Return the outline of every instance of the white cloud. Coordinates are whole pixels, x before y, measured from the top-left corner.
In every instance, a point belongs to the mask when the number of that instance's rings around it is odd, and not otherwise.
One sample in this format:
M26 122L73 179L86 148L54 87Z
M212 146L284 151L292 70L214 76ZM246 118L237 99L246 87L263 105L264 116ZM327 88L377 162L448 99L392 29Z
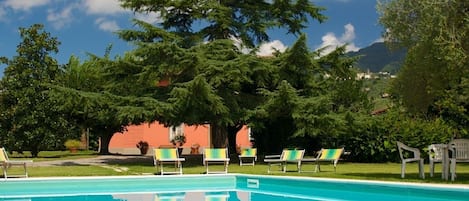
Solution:
M162 22L162 20L160 14L160 13L151 12L149 13L136 13L135 17L138 19L148 23L153 24Z
M56 12L52 9L49 9L48 11L47 20L52 23L53 27L56 29L60 29L69 24L73 21L74 17L73 19L72 13L73 9L77 8L77 4L72 4L70 5L69 5L61 11L60 12Z
M119 30L120 28L117 23L116 21L112 20L108 20L104 18L99 18L95 20L95 24L97 24L99 28L100 29L106 31L113 32Z
M252 50L248 48L247 48L243 45L242 40L239 38L237 38L233 36L230 37L230 38L234 43L234 44L241 52L246 54L250 52Z
M121 7L120 4L119 0L84 0L85 9L88 14L103 15L111 15L126 12L126 10Z
M256 55L260 56L264 56L269 57L267 56L272 56L274 52L278 51L280 52L284 52L287 48L282 42L278 40L274 40L274 41L264 43L260 45L258 51L257 49ZM233 40L235 45L241 52L246 54L250 53L253 49L248 48L244 46L243 47L242 40L233 36L232 35L231 40Z
M257 53L255 53L259 56L272 56L275 51L284 52L287 48L282 42L278 40L275 40L270 42L261 44Z
M355 46L354 42L355 36L354 26L351 24L346 24L344 27L345 31L342 35L341 37L337 37L333 32L328 33L322 37L322 44L316 49L323 49L323 54L327 54L331 52L337 48L337 47L342 46L347 44L346 49L347 52L352 51L357 51L360 49L359 48Z
M354 26L351 24L347 24L343 27L345 28L345 33L342 35L341 40L346 41L353 41L355 38Z
M384 42L385 41L383 37L377 39L372 43Z
M3 2L3 4L5 7L9 7L15 10L22 10L26 11L31 9L31 8L45 5L49 3L51 1L49 0L7 0Z

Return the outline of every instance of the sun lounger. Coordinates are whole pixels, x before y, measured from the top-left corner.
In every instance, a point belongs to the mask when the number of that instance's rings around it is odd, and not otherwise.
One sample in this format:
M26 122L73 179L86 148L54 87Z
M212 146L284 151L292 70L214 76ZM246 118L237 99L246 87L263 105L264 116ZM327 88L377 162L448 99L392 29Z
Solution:
M176 148L156 148L158 149L154 149L154 164L158 172L158 167L160 167L160 173L161 175L166 174L182 174L182 162L186 160L183 158L179 158L179 156L178 152ZM165 172L163 168L165 164L174 164L175 168L175 171L167 171Z
M185 197L185 193L183 192L176 192L174 193L159 193L155 194L155 196L154 201L184 201Z
M6 151L5 148L0 148L0 162L3 169L3 174L5 179L6 179L10 176L11 177L28 177L27 164L34 162L31 160L10 160ZM24 169L24 174L22 175L9 175L8 177L8 169L13 166L22 166Z
M226 201L228 200L230 196L229 196L228 192L206 192L205 195L205 201Z
M245 148L241 149L241 152L239 156L239 162L240 166L246 165L250 165L254 166L257 159L257 149L255 148ZM245 163L248 162L250 163Z
M273 155L267 156L264 160L264 162L268 163L268 173L272 172L271 167L274 166L280 166L282 172L286 172L287 170L287 164L289 163L293 163L297 164L297 168L299 173L301 169L301 161L303 158L305 150L303 149L298 149L300 150L294 149L284 149L281 154L282 155Z
M228 156L228 150L225 148L205 148L203 154L203 161L204 165L206 168L206 174L213 173L228 173L228 165L230 160ZM209 165L211 164L222 164L223 166L223 171L209 171Z
M344 152L344 150L343 148L335 149L324 149L324 148L319 151L318 155L314 161L316 162L316 165L315 172L319 172L320 170L320 166L321 162L330 162L332 163L334 168L334 173L336 170L337 164L341 156Z

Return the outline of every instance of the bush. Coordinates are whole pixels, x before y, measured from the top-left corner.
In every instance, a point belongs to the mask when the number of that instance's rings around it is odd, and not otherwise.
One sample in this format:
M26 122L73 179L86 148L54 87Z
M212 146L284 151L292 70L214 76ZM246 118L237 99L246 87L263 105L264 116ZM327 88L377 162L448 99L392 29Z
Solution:
M172 140L171 141L172 144L175 145L177 144L181 146L186 143L186 139L185 135L181 134L182 135L178 135L174 136Z
M136 145L136 147L141 151L139 152L143 155L147 154L149 147L149 146L148 142L144 141L139 141Z
M67 149L71 150L73 149L77 149L81 147L82 146L82 142L78 140L72 139L68 139L70 140L67 140L64 144Z
M346 149L351 151L350 159L359 162L397 162L400 160L397 148L396 141L400 141L412 147L420 148L423 158L428 158L426 150L428 145L436 143L448 143L453 135L453 129L445 122L439 118L427 120L418 118L413 118L401 113L389 111L390 112L377 116L370 116L363 118L355 118L349 123L348 128L349 134L340 139L346 147Z

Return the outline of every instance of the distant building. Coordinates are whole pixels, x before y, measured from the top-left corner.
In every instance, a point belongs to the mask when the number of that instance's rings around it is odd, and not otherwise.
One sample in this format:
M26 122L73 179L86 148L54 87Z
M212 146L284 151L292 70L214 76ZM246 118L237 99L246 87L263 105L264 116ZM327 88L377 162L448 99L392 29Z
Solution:
M358 80L365 79L370 79L372 78L372 74L370 73L357 73L357 78Z

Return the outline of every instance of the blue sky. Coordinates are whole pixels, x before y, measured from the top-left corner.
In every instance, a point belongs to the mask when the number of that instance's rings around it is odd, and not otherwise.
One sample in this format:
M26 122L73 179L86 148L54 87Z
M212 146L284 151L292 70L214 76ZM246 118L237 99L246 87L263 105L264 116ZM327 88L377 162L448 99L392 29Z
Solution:
M91 53L102 57L108 44L113 44L112 55L121 55L126 51L133 49L133 46L119 39L114 32L121 29L133 29L132 19L137 18L152 23L158 23L157 14L137 15L127 10L120 8L118 0L0 0L0 56L11 58L16 55L16 47L20 42L18 27L28 27L36 23L45 24L45 30L60 41L59 52L55 57L61 65L66 63L72 54L86 60L86 54ZM378 15L376 11L376 0L312 0L313 3L327 9L322 13L330 19L323 23L312 22L308 28L303 31L307 34L309 48L314 49L327 46L333 47L347 43L349 51L356 51L373 43L381 40L382 27L378 25ZM263 45L259 54L269 54L272 48L282 50L292 45L296 38L281 30L271 31L271 41ZM0 73L3 74L3 65Z

